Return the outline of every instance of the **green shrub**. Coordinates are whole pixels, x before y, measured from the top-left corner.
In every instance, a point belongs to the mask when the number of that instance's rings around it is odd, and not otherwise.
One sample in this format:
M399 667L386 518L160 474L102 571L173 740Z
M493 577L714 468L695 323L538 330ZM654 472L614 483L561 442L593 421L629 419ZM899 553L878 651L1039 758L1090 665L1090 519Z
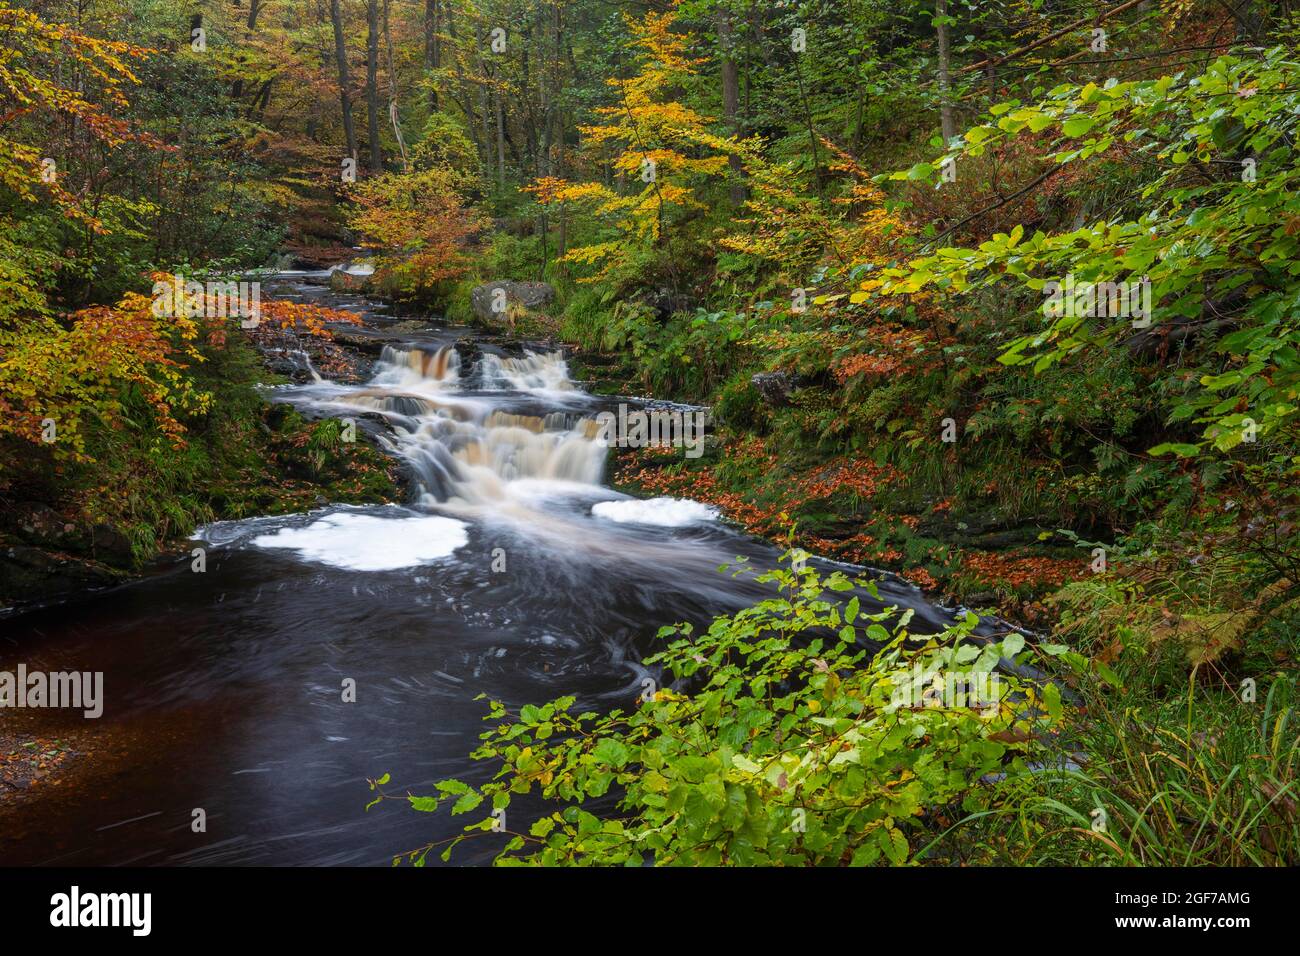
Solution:
M905 863L953 811L979 812L1002 806L989 776L1027 768L1027 760L1047 758L1041 738L1062 715L1060 695L1053 684L1038 687L1004 675L976 708L949 698L922 704L920 695L936 673L970 681L991 673L1002 658L1028 659L1020 634L986 645L962 642L977 621L972 614L938 638L912 636L905 613L890 634L887 612L863 615L856 596L845 603L826 593L853 589L846 575L781 569L758 577L781 588L780 594L731 616L720 617L702 634L683 624L659 632L672 643L645 662L660 665L681 684L642 699L631 711L573 714L573 696L513 712L493 701L486 719L492 723L474 757L500 766L492 781L477 788L455 779L436 783L437 796L404 796L418 811L485 812L442 850L444 860L465 839L491 835L516 796L535 793L562 806L517 830L510 827L498 864L815 865ZM583 805L607 794L618 794L617 809L597 817ZM404 855L419 865L433 848L432 844ZM387 775L372 783L383 800Z
M730 427L763 433L770 419L770 411L751 381L751 374L745 370L731 376L719 390L715 410L720 419Z

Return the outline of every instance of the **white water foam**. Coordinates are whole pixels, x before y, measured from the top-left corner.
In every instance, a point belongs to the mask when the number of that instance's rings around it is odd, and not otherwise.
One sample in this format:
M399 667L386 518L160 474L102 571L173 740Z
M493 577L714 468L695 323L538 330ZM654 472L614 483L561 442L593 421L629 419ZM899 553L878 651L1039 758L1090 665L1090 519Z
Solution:
M620 555L628 547L627 534L617 534L614 525L678 528L718 518L718 510L694 501L666 498L644 502L632 499L601 502L593 509L582 497L607 498L610 492L600 486L608 450L597 419L559 411L539 414L506 410L519 399L506 393L524 391L587 400L587 395L572 384L562 354L529 354L519 359L483 356L483 386L470 397L461 392L460 359L453 347L435 350L385 347L370 384L331 391L325 401L331 408L375 411L387 418L392 430L379 438L382 445L407 461L418 490L419 506L473 522L507 523L526 530L531 538L552 541L557 550L607 550Z
M382 518L371 515L338 513L323 517L302 528L287 528L254 538L251 543L261 548L282 548L297 551L301 558L349 570L364 571L396 570L416 566L448 556L469 542L465 522L437 515L397 518Z
M373 275L375 271L375 267L372 263L366 262L350 262L344 265L337 265L328 270L329 273L339 271L352 276L368 276Z
M574 386L569 377L567 364L562 353L556 352L543 354L527 350L521 358L502 357L487 352L482 356L481 363L482 374L485 387L492 389L507 389L545 395L574 391Z
M662 497L647 500L631 499L599 502L592 507L592 515L621 523L640 524L664 527L682 527L700 522L717 520L719 513L717 508L693 500Z
M399 387L419 391L435 393L454 388L459 384L460 358L454 348L444 347L434 352L418 349L405 350L388 346L384 346L376 374L371 384L377 387Z

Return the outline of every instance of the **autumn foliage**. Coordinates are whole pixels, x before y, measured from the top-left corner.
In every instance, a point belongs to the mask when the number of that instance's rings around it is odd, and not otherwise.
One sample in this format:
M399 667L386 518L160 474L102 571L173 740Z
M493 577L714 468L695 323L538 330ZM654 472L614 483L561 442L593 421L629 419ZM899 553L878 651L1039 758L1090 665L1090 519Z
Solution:
M132 142L160 148L162 142L150 133L134 130L128 122L113 115L112 111L127 106L124 88L138 83L129 61L144 59L150 51L132 44L92 37L63 25L48 23L29 11L15 9L0 0L0 157L0 184L27 201L37 201L42 192L70 217L79 219L95 230L102 228L97 219L83 208L82 198L69 192L60 183L57 157L51 157L34 146L6 135L6 128L27 117L44 123L54 116L76 124L108 151ZM44 76L33 61L60 53L76 65L79 80L75 87L62 79L64 73L53 79ZM97 85L99 104L89 98L86 87Z
M601 122L580 127L585 155L593 162L607 163L621 185L615 188L597 181L571 183L555 177L542 177L530 189L542 204L560 203L582 209L610 228L610 238L569 250L563 261L596 268L590 283L613 278L639 246L659 246L670 234L673 214L706 208L696 193L699 183L726 173L729 152L740 148L738 143L709 132L710 119L679 100L674 93L694 76L700 61L688 55L689 39L674 30L676 11L647 13L642 19L625 18L638 59L636 72L627 78L612 77L606 81L617 101L594 109Z
M391 277L402 290L415 293L429 290L440 282L462 276L468 264L465 246L468 240L487 225L480 214L470 208L458 190L456 175L447 167L437 166L417 172L383 175L358 184L351 195L355 208L350 224L365 237L366 246L379 252L376 262L382 277Z

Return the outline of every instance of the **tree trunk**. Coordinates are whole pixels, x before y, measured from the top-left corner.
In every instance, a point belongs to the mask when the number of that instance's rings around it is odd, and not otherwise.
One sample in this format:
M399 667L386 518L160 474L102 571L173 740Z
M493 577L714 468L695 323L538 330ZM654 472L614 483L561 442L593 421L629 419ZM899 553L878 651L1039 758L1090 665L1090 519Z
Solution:
M489 89L494 75L488 68L483 55L484 37L476 37L475 55L481 81L478 85L479 103L481 114L484 155L483 163L485 176L490 174L493 163L493 96Z
M466 118L467 127L481 164L485 164L486 147L482 141L473 108L473 98L460 56L458 34L452 0L446 0L446 23L451 42L449 49L460 95L459 104Z
M274 76L264 81L261 87L254 96L247 109L246 118L252 121L255 117L261 120L269 103L270 91Z
M344 37L340 4L341 0L330 0L330 10L335 44L336 60L339 78L341 109L348 157L355 159L357 155L357 144L355 130L353 123L347 53Z
M401 159L403 173L410 173L409 159L401 129L398 100L397 77L390 23L390 0L384 0L382 25L386 48L389 92L389 117Z
M724 118L728 132L733 136L739 137L738 113L739 103L739 78L734 46L730 13L720 6L716 12L718 45L721 62L721 78ZM741 180L742 168L740 156L732 152L728 159L731 174L730 199L733 206L740 206L745 200L745 187Z
M261 0L252 0L249 11L246 23L247 29L250 34L255 30L257 19L261 9ZM243 78L237 78L233 84L231 92L231 98L236 101L242 98L243 92ZM239 7L238 1L235 5Z
M496 105L497 164L497 173L498 183L503 189L505 184L505 145L504 112L500 91L494 93Z
M425 9L425 65L427 71L439 71L441 64L441 47L440 43L441 23L441 5L439 0L426 0ZM435 111L439 110L439 93L437 83L430 83L429 102L431 110Z
M378 0L367 0L367 68L365 93L367 105L368 133L370 158L368 167L373 175L382 172L382 157L380 144L378 95L377 86L379 34L379 19Z
M950 49L948 27L945 19L947 15L947 0L936 0L935 13L938 44L938 78L941 118L941 128L945 149L956 134L956 127L950 97Z

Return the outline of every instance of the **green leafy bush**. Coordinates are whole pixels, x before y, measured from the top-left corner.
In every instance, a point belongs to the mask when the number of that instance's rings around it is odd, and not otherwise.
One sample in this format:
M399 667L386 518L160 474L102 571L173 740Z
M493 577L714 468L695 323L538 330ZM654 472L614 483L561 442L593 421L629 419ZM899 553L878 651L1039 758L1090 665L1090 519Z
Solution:
M1063 713L1059 690L1000 674L982 685L1003 658L1031 658L1019 633L988 644L968 639L978 619L970 614L941 636L918 636L907 630L908 612L889 630L890 611L863 615L851 580L838 570L823 579L813 570L778 569L757 578L780 586L778 595L730 616L720 617L702 634L683 624L660 631L670 645L647 659L676 680L630 710L573 714L573 696L513 711L493 701L476 759L501 765L493 780L477 788L456 779L438 782L436 795L405 797L416 811L488 812L442 848L444 860L461 841L494 833L517 796L535 793L561 805L520 830L511 830L497 863L551 865L818 865L904 863L940 830L940 820L999 806L998 777L1048 757L1050 732ZM596 815L583 805L609 794L619 794L616 811ZM431 844L406 854L418 866L435 847ZM936 677L949 689L937 697L924 697ZM966 683L987 688L977 699L964 695Z

